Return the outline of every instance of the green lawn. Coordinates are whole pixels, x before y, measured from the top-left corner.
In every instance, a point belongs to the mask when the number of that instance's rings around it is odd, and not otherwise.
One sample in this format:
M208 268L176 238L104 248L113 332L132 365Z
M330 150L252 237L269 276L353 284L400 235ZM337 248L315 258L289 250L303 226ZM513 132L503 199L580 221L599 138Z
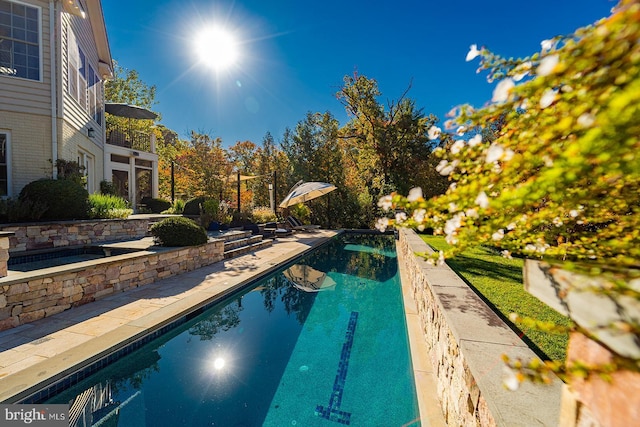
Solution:
M477 247L467 250L454 258L447 259L447 264L454 270L513 328L522 335L521 337L540 357L555 360L564 360L566 356L566 350L568 339L568 335L564 333L552 333L530 328L521 322L512 323L509 319L510 313L516 313L525 318L530 318L566 326L571 324L569 319L553 310L524 290L522 272L523 260L518 258L508 259L496 252L486 247ZM443 237L427 235L419 235L423 240L436 250L443 250L448 246Z

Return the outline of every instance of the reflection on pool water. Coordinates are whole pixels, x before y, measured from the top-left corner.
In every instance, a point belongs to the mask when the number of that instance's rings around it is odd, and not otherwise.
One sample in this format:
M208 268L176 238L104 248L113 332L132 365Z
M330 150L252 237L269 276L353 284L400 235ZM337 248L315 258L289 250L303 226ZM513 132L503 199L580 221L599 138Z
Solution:
M345 234L254 284L251 288L233 296L50 399L46 403L71 403L71 425L148 426L334 426L338 425L387 426L420 425L408 344L394 241L392 236Z

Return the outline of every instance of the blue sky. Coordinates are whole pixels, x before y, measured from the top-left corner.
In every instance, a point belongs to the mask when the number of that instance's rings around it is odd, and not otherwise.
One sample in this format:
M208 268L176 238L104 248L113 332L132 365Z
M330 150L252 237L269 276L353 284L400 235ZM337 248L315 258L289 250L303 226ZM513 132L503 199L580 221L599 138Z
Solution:
M539 50L541 41L559 34L566 34L608 15L616 2L609 0L539 0L526 2L505 0L431 0L361 1L327 0L312 2L297 0L234 0L104 0L103 7L112 56L124 68L137 70L143 82L157 87L155 110L162 115L161 123L185 137L191 129L222 138L225 147L247 139L259 145L268 130L279 143L286 126L292 128L309 112L331 112L343 125L348 119L343 107L335 97L344 76L355 72L376 79L382 93L381 102L399 98L411 81L412 87L408 94L425 113L434 113L443 123L447 110L464 103L480 106L490 99L493 86L487 83L485 74L476 74L477 61L464 62L469 46L474 43L507 57L525 56ZM213 25L222 25L234 34L240 46L239 60L230 68L217 72L203 65L195 53L194 40L201 29Z

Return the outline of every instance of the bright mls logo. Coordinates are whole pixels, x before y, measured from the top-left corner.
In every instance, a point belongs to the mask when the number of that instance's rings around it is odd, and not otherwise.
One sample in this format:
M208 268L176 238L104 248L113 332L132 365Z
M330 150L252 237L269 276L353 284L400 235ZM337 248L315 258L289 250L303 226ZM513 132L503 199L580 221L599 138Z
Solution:
M68 419L69 409L68 405L61 404L53 405L0 405L0 426L3 427L29 425L44 427L68 427Z

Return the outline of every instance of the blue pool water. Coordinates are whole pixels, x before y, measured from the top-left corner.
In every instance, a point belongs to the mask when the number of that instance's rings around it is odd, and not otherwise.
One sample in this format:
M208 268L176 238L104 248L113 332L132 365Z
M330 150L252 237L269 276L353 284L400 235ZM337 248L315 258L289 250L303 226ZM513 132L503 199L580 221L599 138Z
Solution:
M73 425L136 426L343 426L417 426L419 416L408 344L394 241L392 236L345 234L290 264L170 331L50 399L45 403L70 403Z

